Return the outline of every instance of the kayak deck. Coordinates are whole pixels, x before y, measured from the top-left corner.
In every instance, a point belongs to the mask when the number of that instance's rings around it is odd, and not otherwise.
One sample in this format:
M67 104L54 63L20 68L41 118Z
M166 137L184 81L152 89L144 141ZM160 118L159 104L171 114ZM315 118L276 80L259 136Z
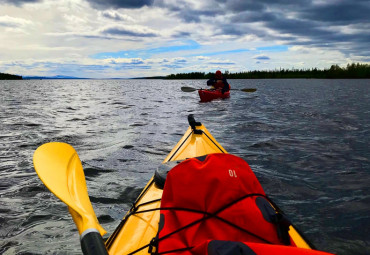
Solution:
M157 236L160 217L160 209L163 190L155 181L155 175L148 183L138 198L129 212L125 216L120 224L106 242L106 246L108 250L109 254L150 254L148 249L153 238ZM201 123L195 122L194 118L190 115L189 120L190 126L184 135L161 164L165 165L173 161L181 161L190 158L198 157L215 153L227 153L225 149L221 146ZM310 249L312 248L306 240L301 236L293 225L289 225L289 235L296 247Z
M160 207L160 200L162 196L163 190L159 188L154 184L154 180L152 178L142 192L132 208L126 215L120 224L106 242L106 247L110 254L130 254L131 252L138 251L136 254L148 254L147 246L156 235L158 231L158 226L160 210L152 210ZM138 211L149 211L144 213L135 213ZM138 250L142 248L139 252Z

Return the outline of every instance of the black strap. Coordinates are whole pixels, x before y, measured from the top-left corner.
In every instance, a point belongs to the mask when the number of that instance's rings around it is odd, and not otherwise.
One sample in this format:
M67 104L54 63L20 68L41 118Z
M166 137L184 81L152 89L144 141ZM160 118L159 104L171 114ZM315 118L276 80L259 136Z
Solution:
M240 201L250 197L258 196L263 197L270 202L271 200L265 195L257 193L252 193L254 194L249 194L231 202L213 213L197 210L186 208L170 207L166 207L156 208L145 210L139 211L135 210L131 210L128 216L131 215L159 210L170 210L187 211L201 214L205 215L205 217L190 223L160 238L155 238L155 243L153 240L148 244L134 251L129 254L130 255L134 254L148 247L149 247L150 251L156 251L152 254L159 254L157 251L158 243L162 240L166 239L172 235L208 219L215 218L246 233L255 237L266 243L271 244L273 243L245 229L238 226L233 223L218 216L217 215L234 204ZM153 200L146 203L147 204L152 202L156 202L158 200ZM193 248L186 247L180 250L184 250ZM166 251L165 253L159 253L161 254L169 253L174 251ZM143 204L139 204L137 208L143 205Z
M284 215L280 213L276 213L273 217L273 222L275 223L277 230L277 234L279 239L282 243L286 245L291 245L289 233L289 228L291 224L291 223Z

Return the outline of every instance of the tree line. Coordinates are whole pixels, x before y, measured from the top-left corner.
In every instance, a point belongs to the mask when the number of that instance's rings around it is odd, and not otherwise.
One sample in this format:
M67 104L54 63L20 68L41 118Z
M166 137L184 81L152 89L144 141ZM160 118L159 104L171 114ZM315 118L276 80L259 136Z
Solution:
M22 80L22 76L15 75L4 73L0 73L0 80Z
M225 71L223 75L229 79L269 79L302 78L332 79L363 79L370 78L370 65L368 64L352 63L354 64L348 64L346 67L342 68L338 65L333 65L328 69L320 70L316 68L308 69L284 69L265 71L257 71L259 70L232 73ZM190 73L185 73L171 74L165 77L165 79L209 79L214 77L214 73L196 72L192 72Z

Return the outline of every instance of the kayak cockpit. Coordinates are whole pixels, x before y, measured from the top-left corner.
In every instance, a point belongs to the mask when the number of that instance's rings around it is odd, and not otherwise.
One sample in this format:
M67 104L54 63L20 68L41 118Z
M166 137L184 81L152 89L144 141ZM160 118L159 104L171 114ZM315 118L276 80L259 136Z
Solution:
M175 161L171 161L160 165L155 171L153 179L155 184L159 189L163 189L166 179L168 173L172 168L178 164L179 163Z

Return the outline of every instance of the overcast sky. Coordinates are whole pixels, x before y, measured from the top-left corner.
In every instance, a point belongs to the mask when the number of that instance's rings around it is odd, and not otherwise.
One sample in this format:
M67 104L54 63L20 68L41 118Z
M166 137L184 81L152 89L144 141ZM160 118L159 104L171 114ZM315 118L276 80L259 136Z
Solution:
M122 78L164 75L173 73L198 71L213 72L218 69L229 72L286 68L326 68L334 64L344 65L355 62L370 63L370 0L163 0L0 0L0 72L24 75L40 75L44 76L63 75L96 78Z

